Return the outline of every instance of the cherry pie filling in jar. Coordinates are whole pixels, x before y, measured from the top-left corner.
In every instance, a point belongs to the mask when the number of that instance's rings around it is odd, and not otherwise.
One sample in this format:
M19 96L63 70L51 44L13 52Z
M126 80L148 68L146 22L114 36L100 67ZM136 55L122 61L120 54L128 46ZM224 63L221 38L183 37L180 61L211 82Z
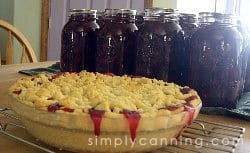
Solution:
M73 9L71 10L70 11L70 15L69 20L64 26L62 30L61 37L61 53L60 62L61 70L64 72L79 72L84 69L91 72L94 72L96 68L95 69L96 46L96 38L99 27L99 26L96 22L96 14L97 10L77 9Z
M200 20L201 26L193 35L191 42L191 53L190 57L191 61L190 86L198 91L205 106L223 107L230 108L235 108L237 102L240 94L243 88L242 77L245 71L242 67L243 61L245 61L244 52L242 49L242 37L233 21L229 23L227 19L224 14L204 12L200 13L201 21Z
M103 27L100 30L97 37L97 43L96 66L96 71L103 73L112 73L118 75L128 74L129 75L134 75L135 67L135 61L136 45L137 47L136 40L136 35L135 33L138 29L135 24L135 20L136 10L122 9L106 9L104 13Z

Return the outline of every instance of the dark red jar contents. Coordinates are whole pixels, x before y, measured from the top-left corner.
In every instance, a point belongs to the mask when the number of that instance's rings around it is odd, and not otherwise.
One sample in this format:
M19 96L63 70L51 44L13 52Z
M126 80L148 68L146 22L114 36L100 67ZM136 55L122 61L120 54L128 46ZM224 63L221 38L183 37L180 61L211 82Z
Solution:
M103 116L105 112L106 111L101 110L89 109L89 113L94 125L94 134L97 136L101 135L100 134L100 127Z
M185 52L184 54L186 58L183 58L183 59L185 63L185 67L187 67L183 70L184 78L184 85L189 85L189 81L188 74L190 71L190 52L191 52L190 48L191 48L190 44L191 38L195 31L197 31L199 27L198 22L198 17L194 14L181 13L180 16L180 25L184 33L184 48Z
M170 47L168 42L168 38L165 31L164 26L164 22L160 22L157 16L155 20L149 20L149 19L144 21L144 24L138 32L137 39L137 47L136 64L136 68L135 75L143 76L145 77L154 78L162 80L167 81L168 77L169 63L169 59Z
M248 49L248 58L246 71L244 89L245 92L250 92L250 46Z
M86 9L78 10L74 9L70 11L71 15L69 20L63 28L61 36L61 67L62 71L75 72L79 72L84 69L88 71L94 72L95 70L96 43L96 35L99 28L99 26L96 22L96 10L84 10Z
M236 104L238 100L243 87L242 77L245 73L242 64L245 59L244 55L244 51L242 50L243 40L241 35L237 29L236 25L232 23L224 23L222 14L215 13L214 15L212 12L210 18L214 17L213 19L217 22L209 23L205 22L193 35L191 41L191 51L190 60L191 64L190 75L190 87L196 90L199 94L205 107L223 107L231 109L236 107ZM204 20L205 20L207 16L205 13Z
M250 33L247 28L246 25L241 22L241 20L239 20L238 23L238 29L242 35L243 39L243 46L244 54L242 54L243 58L244 59L242 64L242 68L245 73L242 75L242 79L241 83L245 84L244 85L244 88L242 92L242 93L245 92L249 92L250 90ZM245 58L243 57L247 57L248 58Z
M134 141L135 141L136 135L136 131L141 117L139 113L135 111L124 110L121 112L125 115L124 116L127 120L129 125L131 140Z
M131 10L107 9L105 11L105 15L103 23L104 23L97 36L97 43L96 66L96 72L106 73L110 72L116 75L121 75L125 74L132 75L134 74L135 65L136 43L136 36L135 31L137 31L137 28L135 24L135 10Z
M186 58L184 42L184 33L179 23L179 15L177 11L173 9L165 9L165 11L161 13L160 13L164 18L165 24L164 22L164 27L166 34L167 43L168 45L166 46L169 54L169 63L168 78L167 82L173 82L180 85L186 85L186 80L187 76L186 71Z

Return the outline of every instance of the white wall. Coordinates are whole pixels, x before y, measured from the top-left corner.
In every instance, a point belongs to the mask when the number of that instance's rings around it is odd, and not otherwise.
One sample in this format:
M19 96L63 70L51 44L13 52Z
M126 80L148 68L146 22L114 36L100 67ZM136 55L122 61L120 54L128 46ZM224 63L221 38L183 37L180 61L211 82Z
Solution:
M13 20L14 12L13 10L14 0L1 0L0 3L0 19L3 20L4 20L12 24L13 24ZM5 54L4 54L6 46L7 37L7 33L3 30L0 27L0 49L1 57L4 58L5 58Z
M177 7L177 0L153 0L153 7L169 8L171 8L176 9Z
M38 59L40 59L41 29L41 14L42 0L0 0L0 19L5 20L12 24L23 33L30 43L35 52L36 55ZM20 55L22 54L17 54L21 52L20 47L16 41L14 41L14 56L15 54L14 61L16 63L20 63ZM0 30L0 50L2 54L2 58L6 56L5 55L6 42L2 33L2 36Z

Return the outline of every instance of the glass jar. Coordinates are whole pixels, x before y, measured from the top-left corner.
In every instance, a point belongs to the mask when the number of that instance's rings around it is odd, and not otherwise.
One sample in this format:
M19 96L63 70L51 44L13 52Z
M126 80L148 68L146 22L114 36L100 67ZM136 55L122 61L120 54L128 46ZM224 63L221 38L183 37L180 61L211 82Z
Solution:
M142 28L144 23L143 14L137 14L135 18L136 18L135 23L139 31L141 28Z
M97 21L96 19L97 24L100 26L100 30L104 25L104 12L102 11L97 11Z
M62 72L63 71L74 72L78 72L84 69L88 71L94 72L95 70L96 43L96 37L99 26L96 22L96 10L77 9L73 9L71 10L70 11L70 16L69 20L65 25L63 28L61 36L61 60L60 58Z
M193 33L197 30L198 30L198 18L195 14L181 13L179 19L180 27L181 25L183 32L184 30L184 35L185 39L190 39Z
M122 9L106 9L104 15L104 24L97 37L97 44L96 71L102 73L113 73L117 75L124 75L122 74L134 75L135 71L135 66L136 42L136 31L138 30L135 24L135 20L136 10Z
M243 62L243 69L247 70L244 72L247 72L243 75L242 79L244 82L244 91L243 89L242 93L245 92L249 92L250 90L250 59L249 55L250 51L250 34L245 24L241 22L243 21L239 19L238 22L238 29L242 35L243 37L243 49L245 54L243 56L248 58L243 58L246 60L244 61Z
M184 40L184 33L179 23L179 14L177 10L173 9L164 9L166 10L162 13L160 14L164 16L165 23L164 23L168 46L167 47L170 53L169 56L169 67L168 78L168 82L173 82L180 85L186 85L187 83L187 71L186 58Z
M155 9L149 10L151 9L146 9L144 13L143 20L144 20L143 25L139 30L138 32L137 39L137 44L136 67L136 71L135 75L148 77L151 78L161 79L162 80L167 81L168 77L169 62L169 58L170 48L168 44L168 38L165 31L165 22L164 17L159 15L159 14L155 13Z
M247 52L248 50L248 57L247 64L246 73L244 87L244 92L250 92L250 48L248 48Z
M203 106L223 107L230 108L234 108L239 97L240 92L243 87L241 81L243 80L241 79L243 72L242 65L243 57L241 56L243 53L242 47L243 41L242 37L236 26L233 22L228 22L223 14L215 13L204 12L200 14L200 27L193 35L191 39L191 59L190 86L197 90L203 102Z
M187 61L185 61L186 69L184 71L185 76L186 76L185 80L185 85L189 85L188 73L190 73L190 42L191 38L195 31L197 31L199 27L198 22L198 18L195 14L181 13L179 19L180 26L181 26L184 33L184 42L185 56L186 58L182 59Z

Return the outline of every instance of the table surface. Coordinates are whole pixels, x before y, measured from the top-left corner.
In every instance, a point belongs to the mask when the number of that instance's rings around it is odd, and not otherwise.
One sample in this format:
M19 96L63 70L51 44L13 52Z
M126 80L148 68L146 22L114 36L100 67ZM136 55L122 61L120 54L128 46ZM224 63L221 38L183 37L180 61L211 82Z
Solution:
M24 64L2 65L0 67L0 108L8 105L8 101L5 97L6 91L7 88L19 78L26 76L18 73L19 70L26 69L43 67L47 67L55 63L54 61L50 61L48 62L43 62ZM209 115L199 114L198 119L206 120L207 121L211 121L228 125L231 125L243 127L246 129L245 133L243 137L243 141L237 146L236 152L239 153L250 153L250 132L249 134L250 126L250 122L248 121L238 119L234 118L224 117L226 116ZM24 153L41 153L44 151L41 151L25 144L17 141L7 136L0 133L0 152L3 153L17 153L15 152ZM22 135L28 139L30 139L30 136L26 133L16 128L13 128L9 130L12 131L21 135ZM0 120L3 119L3 115L2 117L0 113Z

